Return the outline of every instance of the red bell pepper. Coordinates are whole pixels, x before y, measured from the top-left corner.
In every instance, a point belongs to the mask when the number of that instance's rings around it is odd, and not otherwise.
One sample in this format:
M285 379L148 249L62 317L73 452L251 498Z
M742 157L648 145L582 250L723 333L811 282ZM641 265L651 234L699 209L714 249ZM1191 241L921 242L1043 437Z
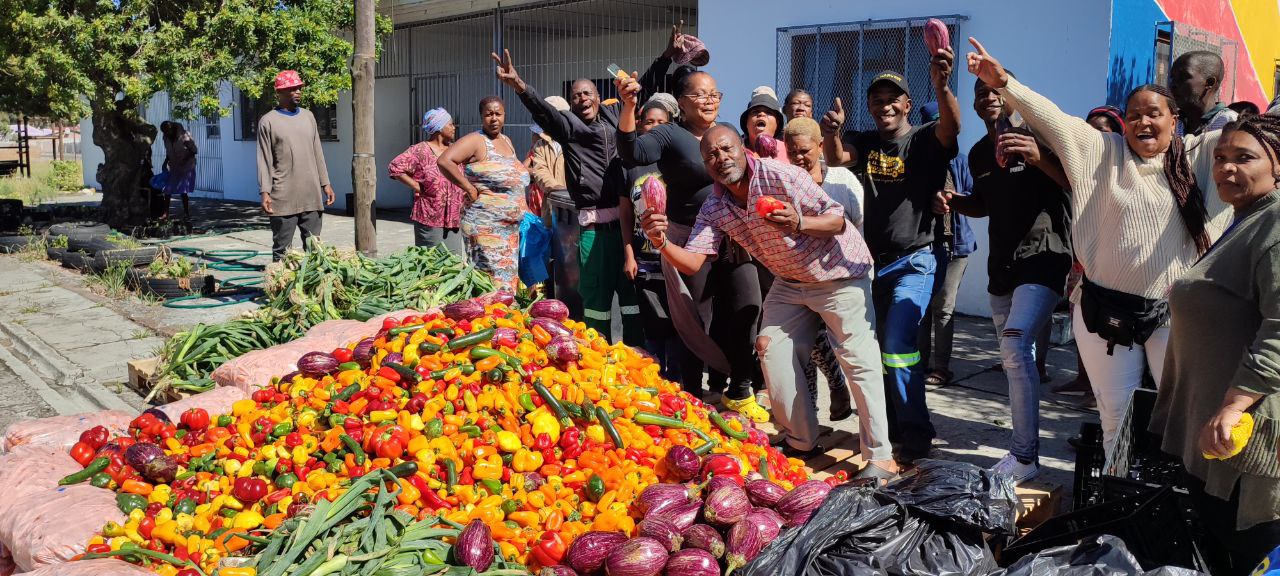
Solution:
M532 556L536 564L545 567L549 567L557 565L564 557L567 547L563 538L558 531L550 530L544 533L533 549Z
M106 427L99 425L84 431L79 437L79 441L86 444L95 451L99 449L110 440L110 433Z
M140 522L138 528L139 534L144 538L150 538L155 526L155 518L151 516L145 516Z
M210 422L210 416L206 409L196 407L183 412L180 417L180 422L190 430L203 430L207 428Z
M260 478L247 477L243 478L237 478L233 486L232 495L238 500L249 505L260 500L267 495L268 490L268 486L266 482Z
M409 440L407 432L398 425L384 425L372 434L367 444L366 449L374 453L379 457L393 459L402 456Z
M538 451L542 451L552 447L553 445L551 437L548 433L541 433L536 436L533 448Z
M737 459L729 456L716 454L709 456L704 462L702 471L704 477L713 476L741 476L741 466Z
M331 354L339 363L344 363L352 361L353 355L353 350L344 347L340 347L333 350Z
M82 441L77 443L70 449L70 457L83 467L87 467L95 458L95 450L88 444Z

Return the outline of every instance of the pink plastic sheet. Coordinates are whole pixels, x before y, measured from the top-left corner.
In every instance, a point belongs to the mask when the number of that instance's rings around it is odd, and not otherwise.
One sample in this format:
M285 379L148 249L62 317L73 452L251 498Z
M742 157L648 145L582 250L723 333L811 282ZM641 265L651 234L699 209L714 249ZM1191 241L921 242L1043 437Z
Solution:
M154 576L155 573L136 565L112 558L101 558L103 559L86 560L45 566L29 572L24 573L20 576Z
M60 446L66 453L78 440L81 432L98 425L106 426L114 434L123 434L134 415L121 411L102 411L17 422L9 426L0 440L0 454L26 444L42 444Z

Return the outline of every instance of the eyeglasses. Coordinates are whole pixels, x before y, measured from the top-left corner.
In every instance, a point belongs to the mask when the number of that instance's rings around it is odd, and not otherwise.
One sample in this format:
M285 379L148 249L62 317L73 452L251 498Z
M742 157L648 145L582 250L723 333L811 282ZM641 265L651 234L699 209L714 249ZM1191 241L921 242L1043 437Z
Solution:
M682 95L682 97L690 99L699 104L717 102L721 101L723 97L722 91L709 94L690 94Z

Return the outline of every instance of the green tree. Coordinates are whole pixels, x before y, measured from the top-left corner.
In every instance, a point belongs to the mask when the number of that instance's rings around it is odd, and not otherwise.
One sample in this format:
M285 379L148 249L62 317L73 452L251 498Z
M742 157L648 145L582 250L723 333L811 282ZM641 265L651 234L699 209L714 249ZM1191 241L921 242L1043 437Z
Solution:
M116 228L141 224L147 219L149 198L140 190L151 175L145 165L158 130L138 115L138 108L158 92L167 92L178 116L190 119L198 114L229 114L231 109L221 106L217 94L223 81L255 97L263 95L280 69L298 69L307 85L306 94L309 104L332 104L340 91L351 88L350 61L353 50L349 32L355 23L351 0L1 0L0 5L0 109L65 120L92 118L94 144L103 149L106 160L97 167L97 180L103 186L102 218ZM385 34L391 26L384 18L378 28Z

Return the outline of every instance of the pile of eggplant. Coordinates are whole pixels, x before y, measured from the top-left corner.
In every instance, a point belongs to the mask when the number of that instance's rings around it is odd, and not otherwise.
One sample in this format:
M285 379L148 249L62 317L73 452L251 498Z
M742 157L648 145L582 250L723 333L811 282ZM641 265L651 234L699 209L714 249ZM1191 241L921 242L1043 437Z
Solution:
M592 531L578 537L567 551L563 564L543 569L539 576L728 576L752 560L786 528L804 524L821 505L832 488L827 483L815 480L804 482L790 491L754 472L745 477L736 474L717 476L709 474L716 458L728 458L724 455L710 455L704 460L682 445L668 452L666 464L686 481L706 477L703 483L661 483L648 486L633 504L633 511L642 515L634 538L615 532Z

